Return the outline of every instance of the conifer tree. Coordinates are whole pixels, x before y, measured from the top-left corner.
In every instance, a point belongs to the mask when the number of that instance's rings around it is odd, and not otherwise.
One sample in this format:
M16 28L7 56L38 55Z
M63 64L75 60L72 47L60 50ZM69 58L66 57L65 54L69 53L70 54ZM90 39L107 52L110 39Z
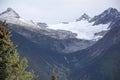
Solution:
M53 70L52 76L52 80L57 80L56 76L54 71Z
M6 27L7 25L6 21L4 21L3 24L0 25L0 80L33 80L34 76L34 73L31 71L26 71L27 66L28 67L27 63L28 65L28 62L26 58L21 59L20 60L19 55L16 49L16 45L15 47L10 39L10 33L7 29Z

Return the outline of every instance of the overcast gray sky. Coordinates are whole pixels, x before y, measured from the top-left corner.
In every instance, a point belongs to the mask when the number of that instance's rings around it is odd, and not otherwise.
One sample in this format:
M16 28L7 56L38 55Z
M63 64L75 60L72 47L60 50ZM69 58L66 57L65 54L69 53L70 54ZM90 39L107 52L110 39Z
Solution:
M120 0L0 0L0 12L4 11L9 7L13 8L21 17L27 20L31 20L39 22L44 22L52 24L53 23L57 23L65 21L74 21L75 19L80 17L83 13L87 13L89 16L93 17L93 16L98 14L102 12L106 9L110 7L117 8L120 12L120 4L119 6Z

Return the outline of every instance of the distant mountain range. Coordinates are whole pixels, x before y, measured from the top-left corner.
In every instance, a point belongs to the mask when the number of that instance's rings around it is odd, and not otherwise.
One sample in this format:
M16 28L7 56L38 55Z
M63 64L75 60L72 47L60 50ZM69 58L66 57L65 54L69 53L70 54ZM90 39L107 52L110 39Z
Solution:
M30 21L25 20L20 17L18 13L13 10L12 8L8 8L8 9L0 14L0 19L1 21L6 20L9 24L8 29L12 31L12 35L11 39L12 39L14 43L18 45L18 50L21 56L25 56L28 58L30 67L28 68L33 68L38 76L36 80L49 80L51 75L52 70L54 69L55 73L57 74L58 80L120 80L120 58L119 60L120 54L120 36L119 38L120 32L120 13L117 9L113 8L110 8L106 10L100 14L92 18L87 15L86 13L84 14L74 22L66 22L58 24L50 25L45 23Z

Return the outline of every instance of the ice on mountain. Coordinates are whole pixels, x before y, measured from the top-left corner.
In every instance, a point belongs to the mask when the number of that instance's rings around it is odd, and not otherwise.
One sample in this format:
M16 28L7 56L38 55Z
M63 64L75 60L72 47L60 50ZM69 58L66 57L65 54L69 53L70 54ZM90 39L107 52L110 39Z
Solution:
M61 24L63 23L54 25L48 25L48 28L57 30L62 29L62 30L66 30L70 31L74 33L77 33L77 38L81 39L90 40L96 40L96 38L99 38L94 35L94 34L98 32L105 31L109 30L108 29L109 24L102 24L93 26L93 23L89 23L88 21L80 21L78 22L72 22L68 24Z

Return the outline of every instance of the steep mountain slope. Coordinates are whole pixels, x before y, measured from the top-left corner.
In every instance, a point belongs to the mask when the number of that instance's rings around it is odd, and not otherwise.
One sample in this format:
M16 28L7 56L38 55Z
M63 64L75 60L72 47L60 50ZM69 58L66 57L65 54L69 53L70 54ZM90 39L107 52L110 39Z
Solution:
M16 44L20 46L18 46L18 50L20 54L20 55L28 58L30 68L34 69L35 70L35 74L38 76L37 79L38 80L42 79L43 80L51 79L50 78L53 70L53 68L59 77L59 80L67 79L66 78L66 74L68 71L66 70L68 70L65 66L61 65L66 63L62 63L65 62L63 57L62 54L58 53L56 50L55 51L51 45L53 44L52 42L56 40L49 38L46 39L48 40L43 40L41 39L40 43L41 45L35 43L30 41L30 40L24 37L13 31L12 32L12 39L15 45ZM42 38L44 38L43 36ZM59 70L59 74L58 72Z
M79 79L84 80L118 80L120 79L119 74L120 76L120 52L119 54L120 50L120 35L119 37L120 33L120 16L117 20L116 19L112 25L111 24L112 29L100 40L94 45L91 47L85 50L78 52L72 54L72 57L70 54L68 58L67 56L68 61L70 61L69 64L74 64L72 68L74 68L72 75L71 73L72 78L76 80L81 80Z
M112 21L116 20L116 18L120 16L120 14L118 10L114 8L110 8L106 10L99 15L96 16L91 19L90 22L94 22L94 25L103 24L111 23Z

